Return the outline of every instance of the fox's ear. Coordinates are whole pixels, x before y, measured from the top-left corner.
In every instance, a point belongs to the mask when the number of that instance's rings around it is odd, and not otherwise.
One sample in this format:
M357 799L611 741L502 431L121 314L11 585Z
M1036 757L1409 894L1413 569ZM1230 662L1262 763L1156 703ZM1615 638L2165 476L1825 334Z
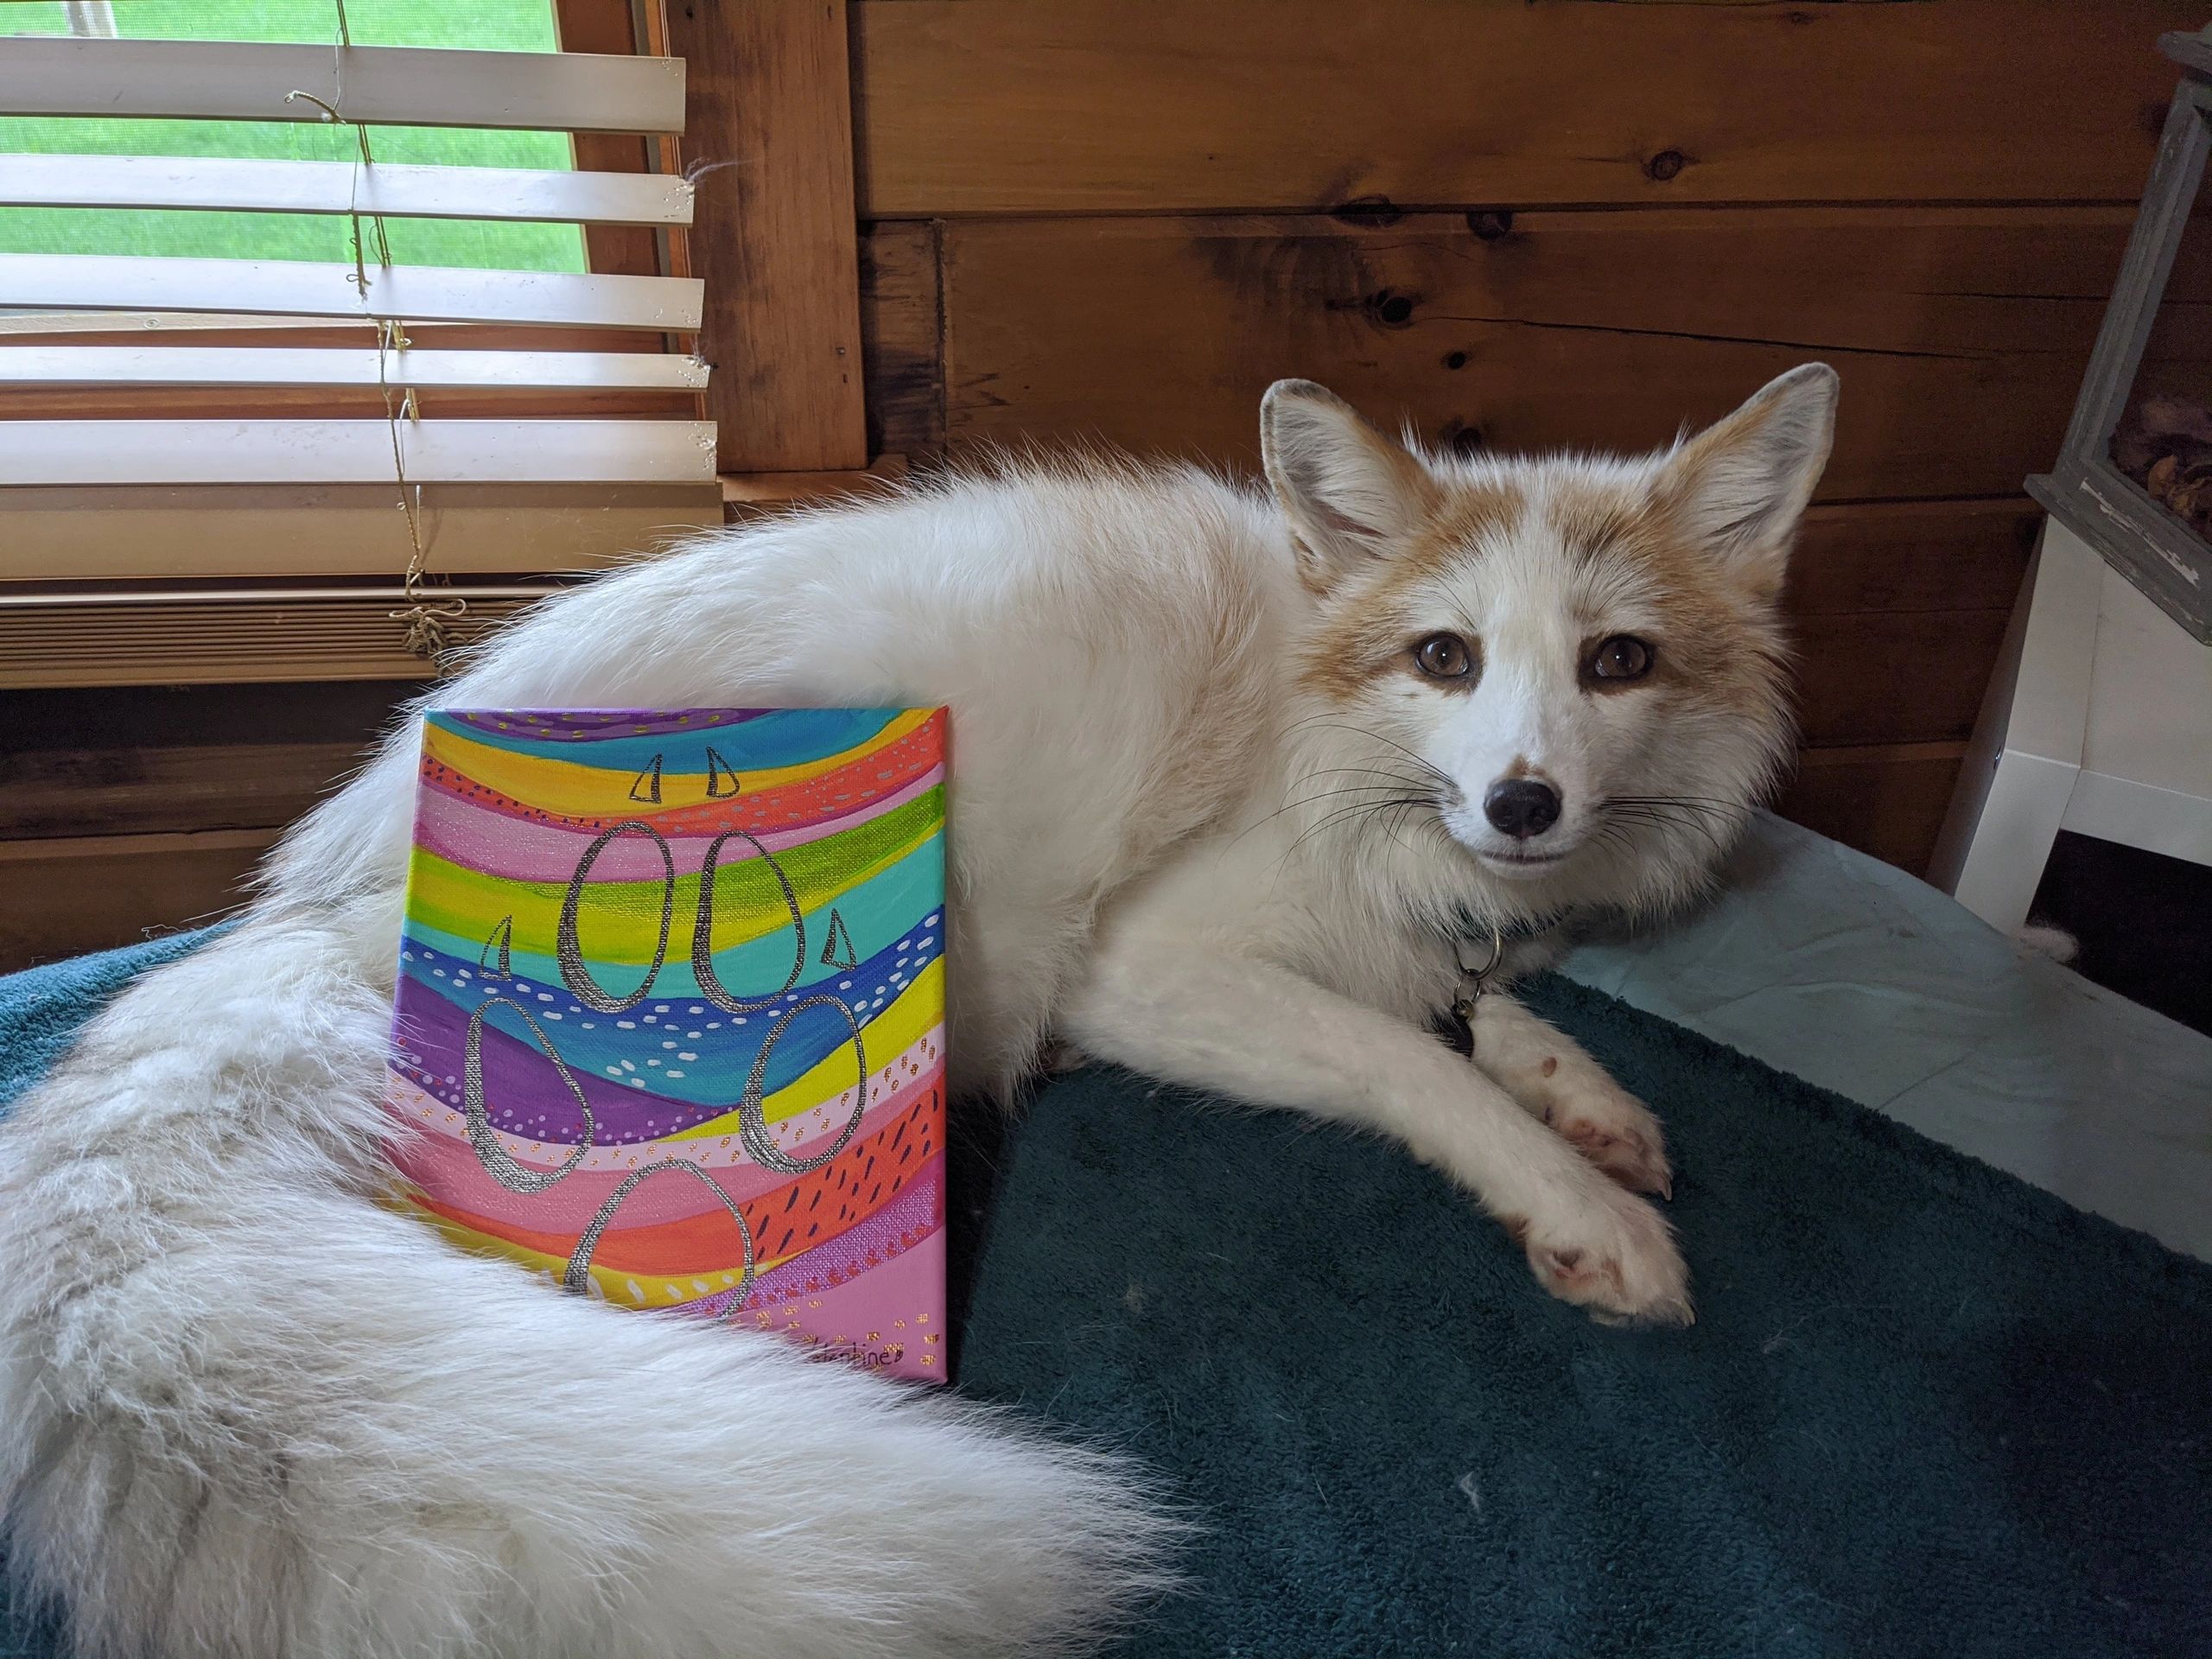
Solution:
M1732 414L1679 447L1663 463L1655 496L1683 532L1711 550L1746 582L1763 594L1779 593L1796 525L1824 468L1832 444L1840 377L1827 365L1813 362L1786 372L1768 384Z
M1301 575L1311 588L1324 591L1359 564L1382 555L1418 523L1437 499L1437 484L1421 461L1370 425L1343 399L1311 381L1288 379L1276 382L1263 397L1261 416L1262 455L1268 480L1298 541Z

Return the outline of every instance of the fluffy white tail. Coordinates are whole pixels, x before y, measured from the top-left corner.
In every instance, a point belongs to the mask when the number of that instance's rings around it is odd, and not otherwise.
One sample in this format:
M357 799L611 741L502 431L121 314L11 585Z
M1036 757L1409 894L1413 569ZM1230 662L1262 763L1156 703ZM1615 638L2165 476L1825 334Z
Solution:
M392 917L275 908L124 994L0 1135L0 1482L18 1582L67 1602L83 1654L405 1656L975 1655L1080 1645L1153 1588L1172 1532L1114 1459L1020 1435L1006 1419L804 1357L772 1338L633 1314L557 1294L508 1267L459 1253L381 1202L385 1121L377 1097L388 1010L368 964Z

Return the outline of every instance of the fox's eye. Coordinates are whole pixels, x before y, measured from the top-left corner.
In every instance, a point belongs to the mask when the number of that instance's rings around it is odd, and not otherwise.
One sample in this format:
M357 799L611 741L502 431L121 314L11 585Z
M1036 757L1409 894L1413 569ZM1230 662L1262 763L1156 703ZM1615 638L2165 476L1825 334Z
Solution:
M1432 677L1445 679L1464 678L1469 672L1473 660L1467 643L1459 636L1446 632L1426 637L1414 648L1415 659L1422 671Z
M1589 664L1589 672L1597 678L1616 681L1632 681L1644 677L1652 667L1653 653L1647 643L1632 636L1622 635L1606 638L1597 648Z

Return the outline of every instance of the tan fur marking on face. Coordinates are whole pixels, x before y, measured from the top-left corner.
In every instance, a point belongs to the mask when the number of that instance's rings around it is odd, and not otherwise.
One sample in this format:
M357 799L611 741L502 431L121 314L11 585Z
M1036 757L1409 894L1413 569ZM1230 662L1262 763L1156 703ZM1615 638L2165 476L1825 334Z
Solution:
M1526 508L1526 498L1518 487L1509 483L1447 481L1437 507L1419 524L1406 546L1397 551L1362 597L1367 607L1376 611L1401 599L1407 590L1431 579L1474 552L1490 535L1508 530L1519 521Z
M1640 491L1585 485L1560 493L1551 503L1551 518L1570 557L1586 559L1599 556L1615 545L1636 543L1647 531L1653 511L1649 498Z
M1399 672L1419 676L1410 653L1415 641L1402 613L1406 592L1477 550L1487 536L1517 524L1526 507L1525 495L1512 483L1445 480L1437 505L1404 544L1380 563L1372 577L1363 582L1342 584L1332 597L1332 612L1313 635L1300 677L1305 685L1338 702L1351 700L1385 675ZM1470 639L1470 647L1479 655L1479 641Z
M1404 654L1393 632L1386 642L1372 627L1362 627L1357 607L1339 605L1312 637L1299 671L1299 680L1306 688L1339 703L1354 700L1390 667L1391 658Z
M1599 695L1635 696L1664 690L1694 697L1702 705L1751 720L1770 719L1788 677L1786 645L1769 595L1748 590L1691 534L1667 502L1625 486L1575 483L1555 493L1548 503L1551 518L1571 556L1595 567L1618 562L1632 570L1654 599L1659 626L1639 634L1654 651L1653 668L1643 678L1605 688ZM1586 656L1613 632L1602 626L1580 645Z

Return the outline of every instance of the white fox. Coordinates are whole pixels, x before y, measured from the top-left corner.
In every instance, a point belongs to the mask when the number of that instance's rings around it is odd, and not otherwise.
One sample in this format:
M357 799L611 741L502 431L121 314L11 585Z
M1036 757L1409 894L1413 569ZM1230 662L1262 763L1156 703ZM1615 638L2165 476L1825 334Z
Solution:
M1779 589L1789 543L1830 445L1836 377L1817 364L1782 377L1717 428L1647 459L1439 460L1389 442L1315 385L1276 385L1262 418L1270 493L1183 468L1015 467L709 537L544 604L429 699L466 707L950 704L952 710L950 1044L956 1089L1009 1095L1053 1042L1165 1077L1395 1135L1515 1230L1544 1287L1611 1319L1688 1319L1688 1277L1652 1194L1671 1180L1657 1122L1570 1043L1501 995L1475 1003L1471 1065L1425 1028L1458 989L1460 935L1506 933L1510 967L1542 958L1563 914L1665 907L1698 889L1789 752ZM1079 1646L1157 1588L1175 1535L1132 1465L1036 1437L1010 1419L804 1358L770 1336L624 1313L459 1251L390 1207L380 1088L416 763L412 726L284 841L241 925L127 990L0 1133L0 1476L18 1579L66 1602L86 1656L972 1656Z

